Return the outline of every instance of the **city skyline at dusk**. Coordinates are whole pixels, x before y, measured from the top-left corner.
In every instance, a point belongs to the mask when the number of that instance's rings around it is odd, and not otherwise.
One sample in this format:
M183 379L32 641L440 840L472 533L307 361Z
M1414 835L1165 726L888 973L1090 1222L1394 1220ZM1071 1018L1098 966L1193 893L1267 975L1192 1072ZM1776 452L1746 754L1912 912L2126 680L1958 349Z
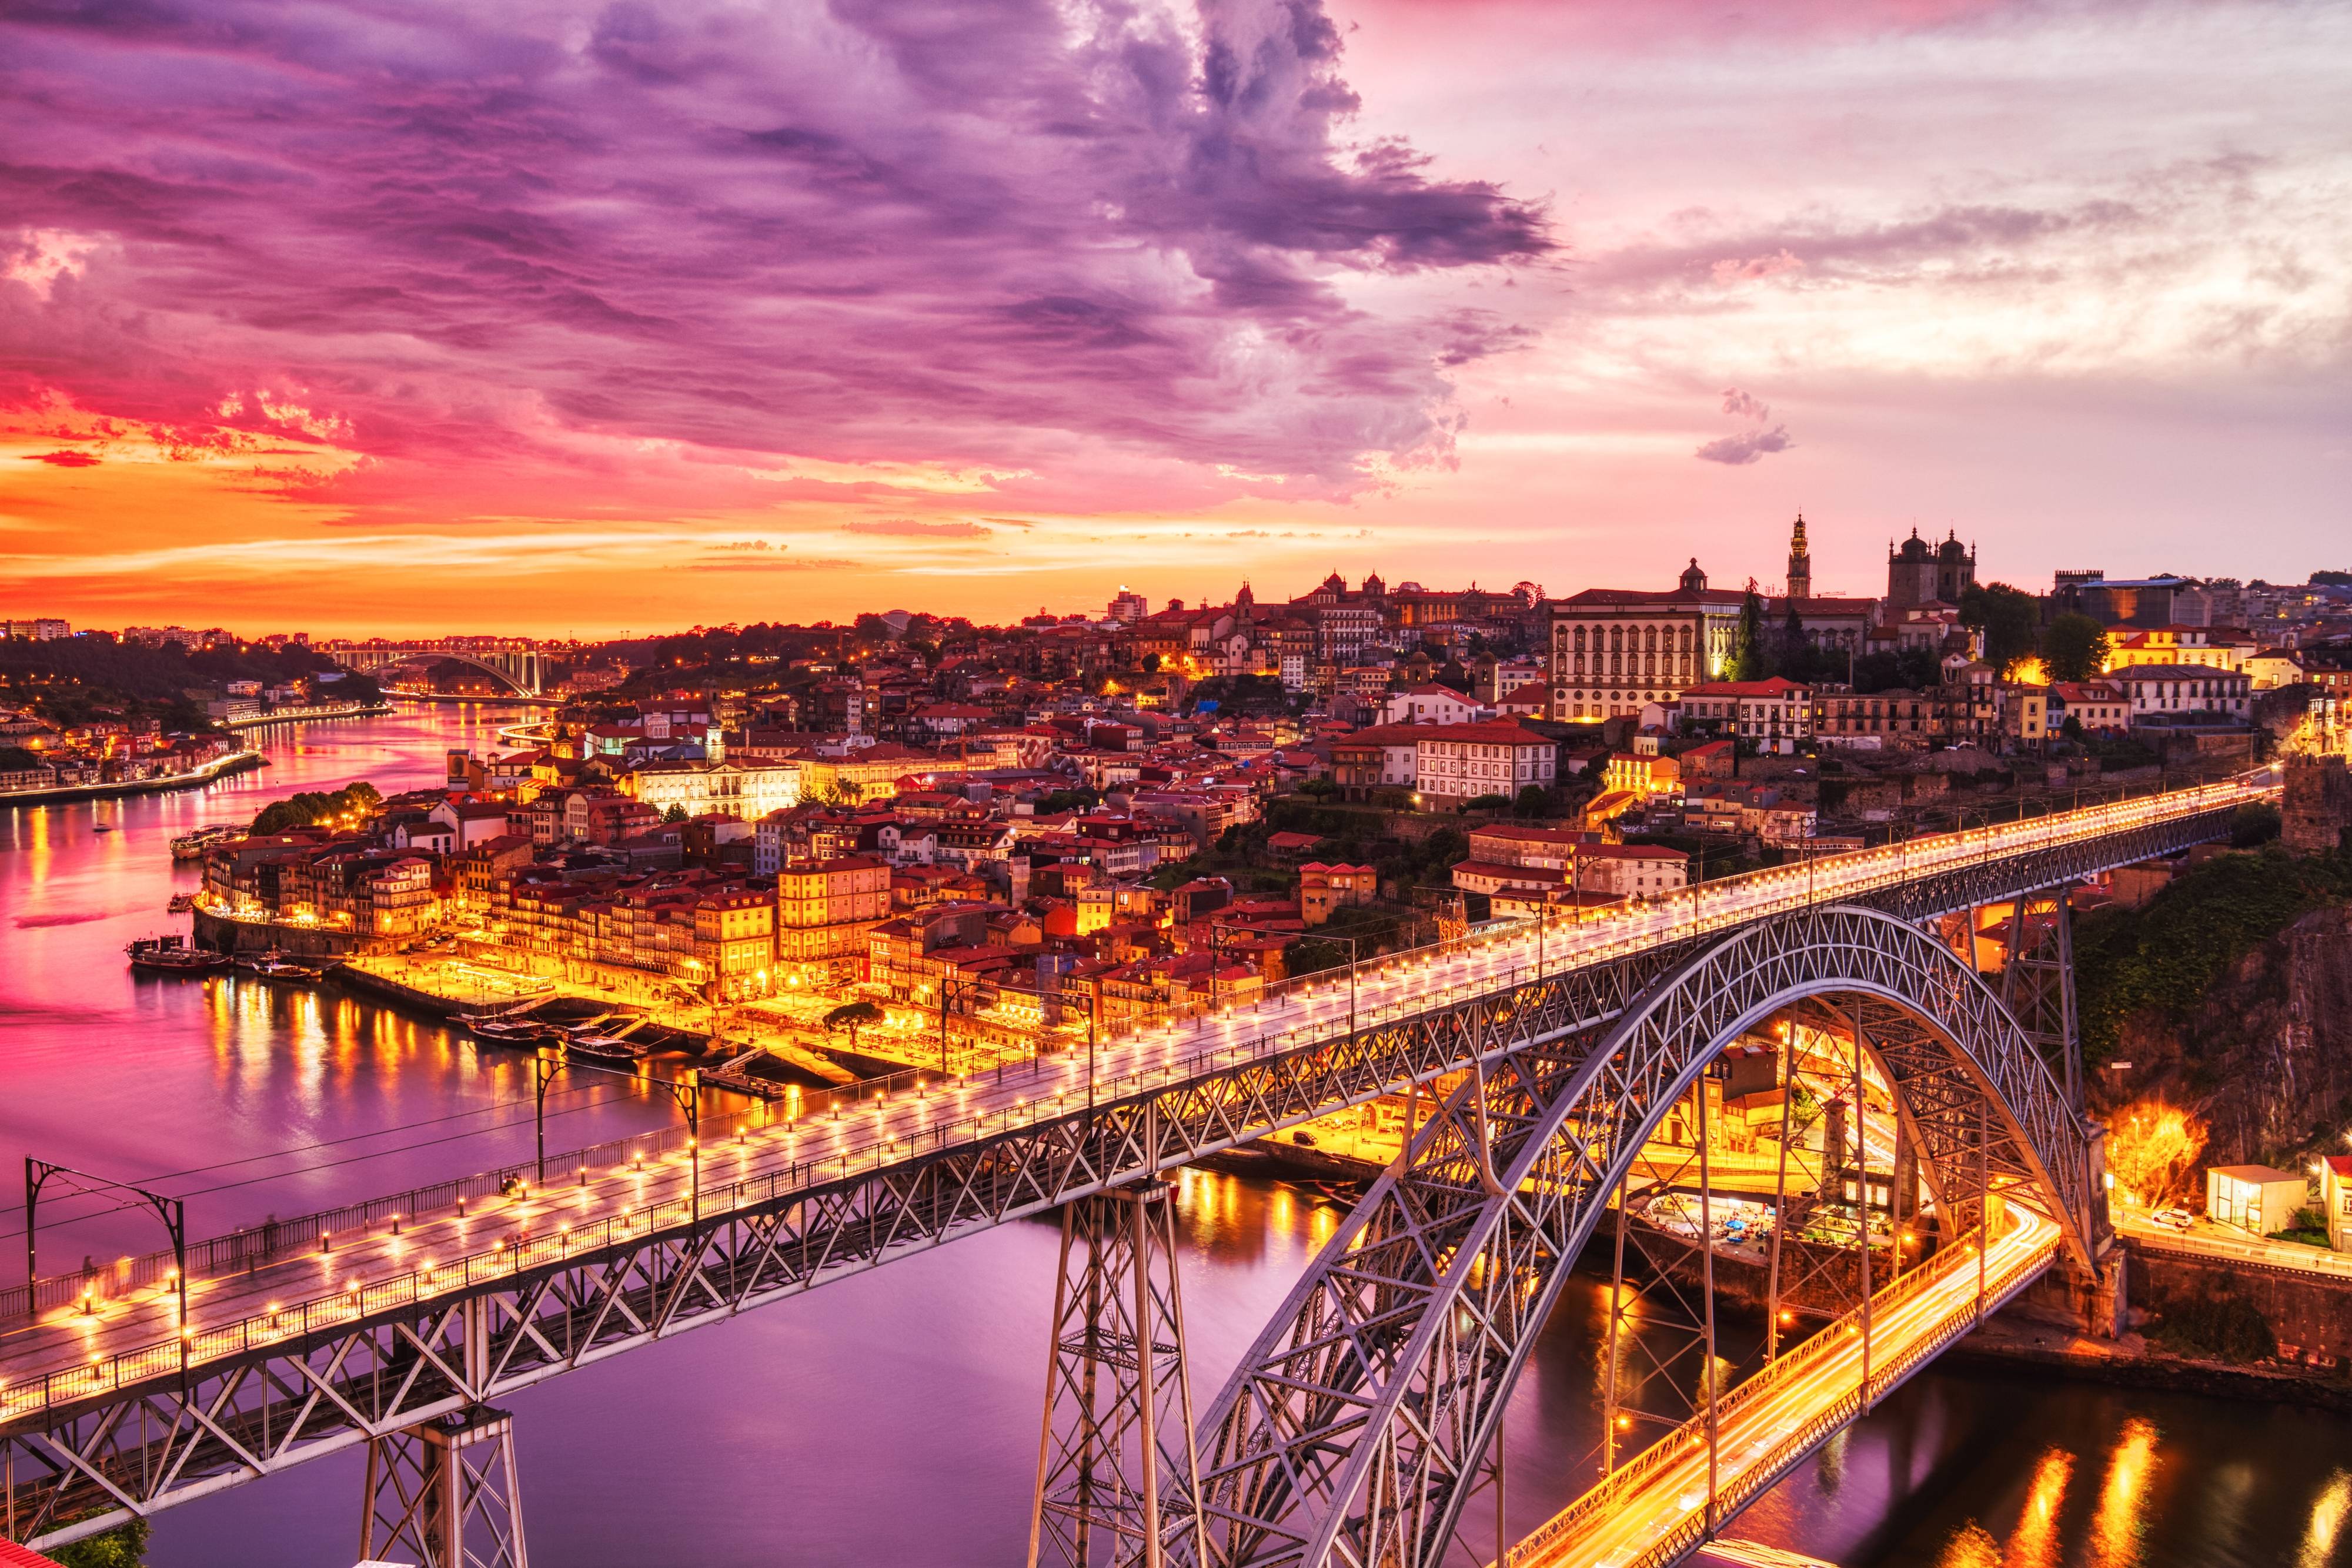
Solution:
M1738 16L1696 6L1334 4L1312 5L759 15L723 8L546 5L494 20L453 8L411 19L254 5L89 19L35 11L0 24L9 219L0 229L0 564L29 610L99 625L144 622L588 635L907 607L989 620L1096 608L1121 583L1165 598L1303 592L1330 570L1442 585L1664 585L1694 552L1719 583L1774 580L1789 518L1807 514L1821 591L1873 591L1887 538L1958 529L1994 578L2040 589L2062 567L2301 577L2338 566L2347 463L2342 12L2275 5L1812 5Z
M26 0L0 11L0 1156L25 1184L0 1270L0 1562L32 1568L530 1568L879 1563L899 1568L2352 1566L2352 0Z

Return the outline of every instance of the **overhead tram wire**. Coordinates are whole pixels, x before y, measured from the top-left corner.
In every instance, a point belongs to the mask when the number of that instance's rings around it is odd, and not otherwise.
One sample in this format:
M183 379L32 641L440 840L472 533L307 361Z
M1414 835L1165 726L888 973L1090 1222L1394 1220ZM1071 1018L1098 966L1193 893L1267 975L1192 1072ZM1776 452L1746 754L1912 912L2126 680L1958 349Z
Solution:
M136 1179L142 1185L152 1185L347 1145L530 1105L530 1097L519 1097L455 1113L216 1163ZM518 1118L436 1139L403 1144L343 1159L173 1195L184 1198L328 1170L373 1158L509 1130L524 1124ZM61 1216L58 1223L76 1223L141 1206L127 1200L90 1212ZM549 1121L614 1103L620 1096L608 1093L590 1103L548 1113ZM557 1092L567 1095L593 1093L611 1085L593 1083ZM23 1236L23 1228L0 1230L0 1241ZM77 1192L59 1200L61 1205L92 1194ZM636 1075L600 1067L596 1070L635 1080ZM635 1081L656 1085L668 1081L651 1078Z
M524 1123L520 1118L442 1137L403 1144L313 1166L273 1173L173 1195L180 1200L312 1175L379 1158L519 1128ZM373 1138L520 1106L528 1103L520 1097L466 1111L291 1148L146 1178L147 1182L159 1182ZM677 1081L592 1062L566 1062L567 1069L579 1069L651 1086L681 1087ZM94 1211L63 1216L58 1224L85 1222L140 1206L125 1200ZM608 1094L589 1103L545 1113L541 1124L610 1104L621 1096ZM592 1093L603 1084L561 1091L567 1094ZM22 1228L0 1232L0 1241L23 1236ZM75 1193L64 1200L95 1194Z

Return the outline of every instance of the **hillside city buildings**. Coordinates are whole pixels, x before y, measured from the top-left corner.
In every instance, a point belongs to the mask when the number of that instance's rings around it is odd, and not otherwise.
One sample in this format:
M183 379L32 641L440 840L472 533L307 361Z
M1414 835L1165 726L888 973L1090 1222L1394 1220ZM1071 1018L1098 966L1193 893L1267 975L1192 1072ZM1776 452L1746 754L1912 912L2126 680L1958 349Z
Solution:
M993 629L894 612L846 628L810 628L722 629L675 640L664 675L607 648L543 649L563 702L523 745L450 753L446 779L345 819L207 845L200 906L212 916L362 949L425 940L455 946L470 966L768 1005L859 1000L961 1030L1119 1017L1213 993L1222 998L1471 919L1660 897L1727 869L1862 844L1961 814L1982 791L2074 789L2183 763L2225 766L2281 743L2326 749L2352 678L2352 590L2113 582L2099 572L2063 573L2034 612L2087 614L2109 632L2103 667L2087 679L2051 682L2032 658L1996 669L1967 607L1980 563L1957 535L1891 545L1882 595L1819 592L1806 519L1791 525L1782 589L1717 586L1696 559L1670 583L1548 594L1536 583L1450 589L1333 574L1294 597L1160 605L1124 586L1100 616L1047 615ZM100 723L59 727L29 706L0 716L0 743L17 777L224 745L219 730L170 737ZM212 632L142 630L186 648L242 645Z

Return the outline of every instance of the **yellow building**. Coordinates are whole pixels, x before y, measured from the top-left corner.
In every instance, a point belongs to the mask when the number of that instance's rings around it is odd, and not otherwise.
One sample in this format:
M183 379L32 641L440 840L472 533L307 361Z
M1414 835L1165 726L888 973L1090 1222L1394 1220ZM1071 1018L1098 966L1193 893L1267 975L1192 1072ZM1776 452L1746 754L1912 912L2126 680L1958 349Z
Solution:
M971 768L994 767L993 755L968 762L961 756L939 755L891 743L880 743L836 757L812 757L801 762L801 798L826 803L860 804L896 798L898 779L914 774L933 779L961 776Z

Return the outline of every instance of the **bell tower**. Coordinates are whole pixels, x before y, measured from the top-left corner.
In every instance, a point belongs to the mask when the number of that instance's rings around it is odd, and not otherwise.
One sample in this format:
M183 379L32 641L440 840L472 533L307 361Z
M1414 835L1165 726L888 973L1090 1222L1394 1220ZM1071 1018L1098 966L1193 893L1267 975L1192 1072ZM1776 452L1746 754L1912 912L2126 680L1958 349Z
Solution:
M1811 581L1809 550L1804 519L1800 511L1794 523L1787 571L1787 596L1791 600L1801 600L1811 597Z

